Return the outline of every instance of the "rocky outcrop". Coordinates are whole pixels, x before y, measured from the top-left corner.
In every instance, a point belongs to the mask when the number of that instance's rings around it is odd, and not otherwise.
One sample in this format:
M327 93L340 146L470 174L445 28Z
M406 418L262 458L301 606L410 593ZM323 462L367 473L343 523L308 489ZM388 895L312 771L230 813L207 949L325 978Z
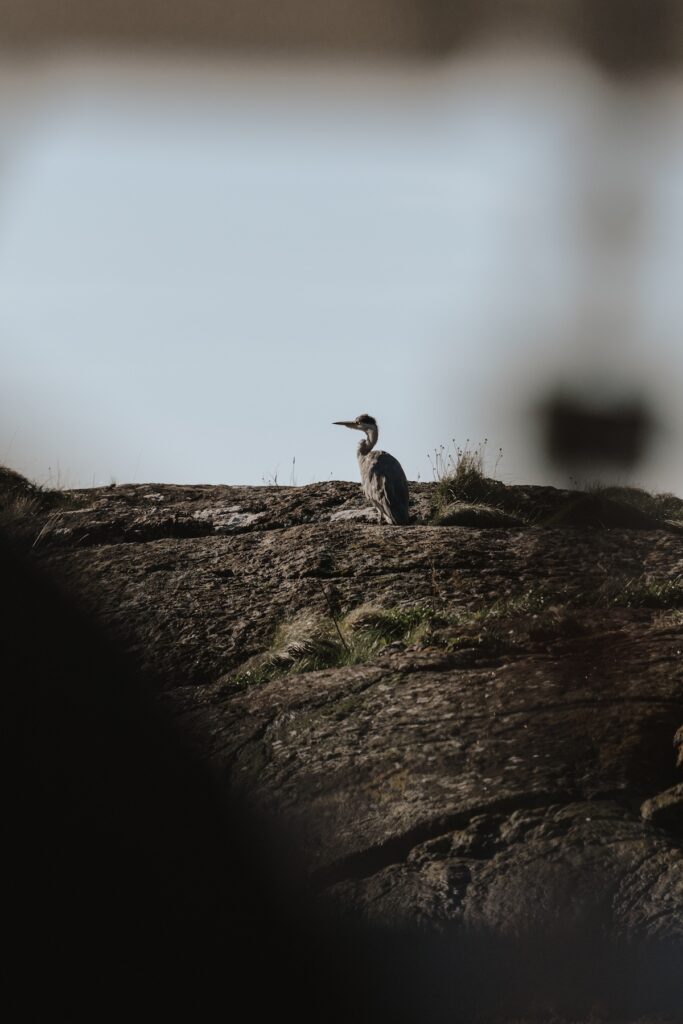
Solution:
M212 754L241 787L258 794L298 829L318 883L340 900L385 921L454 921L509 934L603 921L622 935L683 937L683 873L680 814L641 813L643 796L652 804L674 776L672 737L683 712L679 666L681 637L672 629L647 630L640 624L613 622L611 628L585 632L576 638L532 645L510 657L428 651L391 654L372 665L284 678L223 702L218 689L179 702L200 737L211 735Z
M683 937L683 822L674 737L683 720L683 630L680 613L683 548L678 532L648 519L635 528L540 527L493 514L479 526L435 524L432 485L413 487L413 524L404 528L380 527L368 517L356 484L334 483L301 488L121 487L72 495L73 507L43 514L33 556L95 612L157 682L162 699L225 783L277 815L307 868L311 882L337 914L358 913L377 923L458 926L508 937L572 931L679 942ZM282 627L305 620L329 628L326 669L298 672L295 654L286 665L266 657ZM515 508L537 507L546 518L568 504L567 492L519 487ZM390 632L354 647L362 610L394 615ZM628 521L609 508L612 523ZM305 636L296 650L313 649Z

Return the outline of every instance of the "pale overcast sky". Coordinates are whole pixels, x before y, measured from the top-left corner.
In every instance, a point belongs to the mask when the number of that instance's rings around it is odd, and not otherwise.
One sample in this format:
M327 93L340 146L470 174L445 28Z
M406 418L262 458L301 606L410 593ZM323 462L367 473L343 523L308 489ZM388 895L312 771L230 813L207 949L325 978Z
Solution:
M677 84L655 84L634 94L616 93L572 56L519 54L511 57L473 56L443 64L379 65L243 62L218 65L75 57L28 65L4 65L0 114L0 460L43 482L77 486L124 481L258 483L274 478L296 482L356 477L355 436L330 422L369 411L380 423L380 444L400 458L409 477L430 477L427 451L442 443L488 440L491 452L504 447L498 475L507 480L544 479L522 411L547 382L566 372L589 384L604 373L617 396L654 383L675 424L683 356L677 333L683 320L683 124ZM649 486L683 492L683 471L671 433L635 477ZM637 211L616 252L596 238L591 219L617 195L616 211Z

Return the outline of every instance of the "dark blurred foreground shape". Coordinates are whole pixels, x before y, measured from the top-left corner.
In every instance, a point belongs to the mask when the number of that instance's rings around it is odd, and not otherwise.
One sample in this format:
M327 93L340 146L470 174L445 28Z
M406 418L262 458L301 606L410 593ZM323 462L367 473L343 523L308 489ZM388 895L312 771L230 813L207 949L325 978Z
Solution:
M579 395L561 393L549 398L541 411L541 427L548 459L557 468L568 470L590 467L607 467L624 471L632 469L642 461L647 452L654 428L650 413L645 403L636 399L616 403L606 398L602 403L587 401Z
M0 43L17 51L43 48L83 46L188 47L197 50L260 50L316 53L322 56L337 53L355 53L438 56L490 37L517 40L540 35L554 37L579 48L611 72L621 74L646 72L674 65L683 58L683 10L679 0L499 0L463 0L450 4L440 0L296 0L284 4L274 0L228 0L220 5L211 0L101 0L96 5L83 0L4 0L0 25Z
M311 1006L341 977L356 973L342 960L351 947L338 946L339 960L327 958L307 930L305 907L298 913L295 886L283 866L287 851L240 806L227 806L209 773L192 758L131 667L106 642L95 627L1 543L0 550L0 604L3 626L2 662L5 700L3 715L5 861L3 907L6 976L3 1001L12 1019L89 1012L90 1019L134 1005L145 1012L206 1010L217 997L226 1017L236 1014L240 997L248 999L256 1020L310 993ZM330 1003L330 1020L349 1020L344 984Z

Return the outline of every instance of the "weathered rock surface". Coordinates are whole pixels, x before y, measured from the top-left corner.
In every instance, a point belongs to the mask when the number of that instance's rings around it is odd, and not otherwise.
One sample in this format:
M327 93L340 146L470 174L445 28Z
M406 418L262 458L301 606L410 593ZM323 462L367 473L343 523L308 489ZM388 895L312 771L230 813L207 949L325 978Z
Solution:
M663 599L683 573L683 546L679 534L665 529L518 528L513 520L481 528L430 524L430 484L413 488L413 525L390 529L368 521L357 484L334 483L292 488L130 486L81 493L77 507L45 514L33 555L96 612L157 681L168 705L226 781L283 817L318 887L342 913L351 908L381 922L456 923L505 935L597 928L628 938L683 939L683 825L674 738L683 720L683 625ZM388 644L364 663L282 675L245 688L241 667L271 645L277 627L304 612L328 619L364 605L388 609L428 606L443 624L418 640ZM537 500L545 515L557 508L563 491L520 489L519 502ZM652 587L637 607L617 596L620 583L631 579Z

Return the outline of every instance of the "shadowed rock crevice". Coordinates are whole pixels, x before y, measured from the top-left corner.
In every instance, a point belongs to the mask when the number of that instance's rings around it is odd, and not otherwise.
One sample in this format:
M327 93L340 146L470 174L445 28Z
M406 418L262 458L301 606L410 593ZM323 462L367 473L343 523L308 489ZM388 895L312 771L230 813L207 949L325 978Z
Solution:
M529 794L523 798L512 798L469 809L450 816L441 816L429 821L421 822L404 834L392 836L383 843L357 852L340 861L329 865L314 874L315 881L322 888L345 881L367 878L391 866L403 863L413 855L417 847L429 844L430 850L437 858L447 851L446 841L450 841L454 832L466 829L477 817L484 816L489 820L494 817L520 810L547 807L560 803L570 803L577 795L567 792ZM476 855L480 859L489 859L493 851L492 843L484 844L480 835ZM469 848L468 858L475 856L475 849Z

